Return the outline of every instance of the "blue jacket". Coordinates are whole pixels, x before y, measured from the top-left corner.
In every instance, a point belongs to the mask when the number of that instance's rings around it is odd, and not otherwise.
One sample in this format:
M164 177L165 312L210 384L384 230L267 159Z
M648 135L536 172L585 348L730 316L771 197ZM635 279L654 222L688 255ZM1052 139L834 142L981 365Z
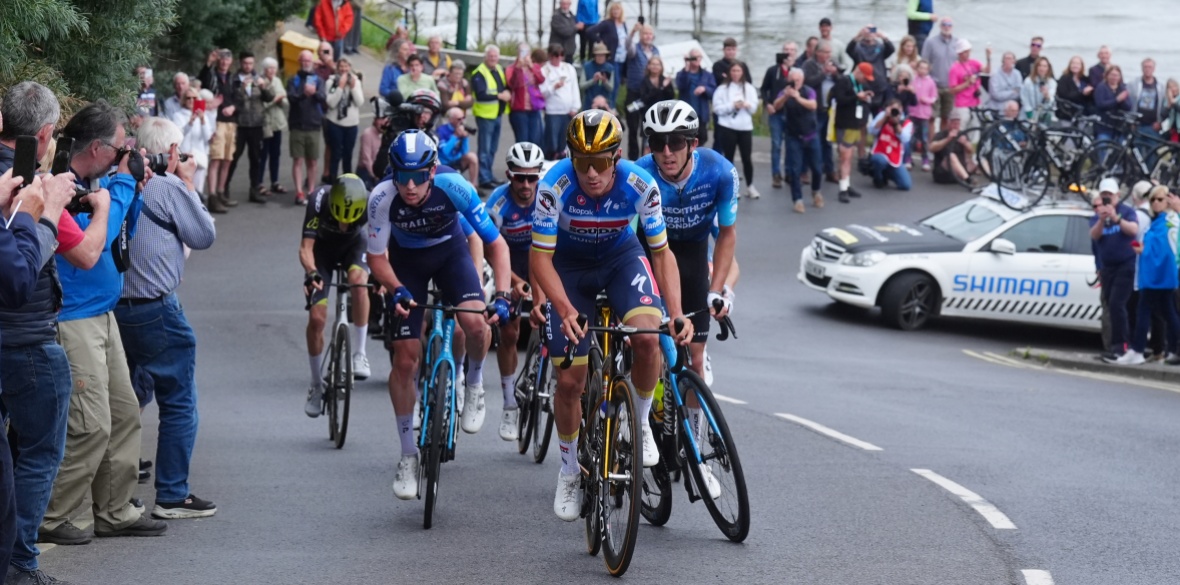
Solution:
M1177 263L1177 232L1180 222L1174 212L1159 213L1152 221L1143 239L1143 249L1139 257L1138 274L1139 290L1173 290L1180 287Z
M597 0L579 0L576 12L576 21L589 26L599 23L600 17Z
M587 61L583 63L583 76L584 80L591 80L597 72L604 72L609 78L612 85L621 82L615 78L616 71L613 63L609 59L600 66L595 60ZM583 103L588 107L596 96L601 95L610 100L611 92L611 88L604 83L595 83L590 85L583 90Z
M397 83L398 79L403 73L397 65L391 64L387 64L383 70L379 88L379 96L388 100L387 96L392 92L397 90Z
M626 85L629 97L632 93L638 92L643 81L650 58L642 49L640 45L634 45L629 53L625 68L626 74ZM658 47L653 44L652 49L653 56L660 56L660 52Z
M451 124L447 123L440 125L436 130L439 142L439 160L442 165L452 166L470 151L468 138L458 138L455 134L455 130Z
M1117 95L1127 89L1125 84L1120 83L1118 90L1111 90L1107 83L1103 82L1096 85L1092 95L1096 112L1103 117L1104 120L1110 121L1110 115L1116 111L1121 110L1127 112L1132 111L1132 102L1130 97L1122 102L1117 102Z
M137 195L135 181L130 175L118 174L102 180L101 185L108 190L111 198L106 242L98 261L91 270L82 270L73 266L59 256L59 275L63 291L63 305L59 320L63 322L99 316L112 311L122 295L123 276L116 268L111 250L112 244L120 232L125 219L128 223L128 237L134 237L135 227L142 205L142 198ZM91 220L89 214L79 214L75 219L81 229L85 230Z
M616 62L617 52L620 42L630 44L629 30L624 23L624 36L620 39L615 21L611 20L604 20L593 26L584 29L591 43L598 42L604 43L609 52L607 62Z
M710 109L714 92L716 88L716 80L712 72L702 69L695 73L690 73L687 69L683 69L677 73L675 84L680 100L689 104L696 112L702 123L710 118ZM699 96L694 94L695 88L702 85L706 88L705 92Z

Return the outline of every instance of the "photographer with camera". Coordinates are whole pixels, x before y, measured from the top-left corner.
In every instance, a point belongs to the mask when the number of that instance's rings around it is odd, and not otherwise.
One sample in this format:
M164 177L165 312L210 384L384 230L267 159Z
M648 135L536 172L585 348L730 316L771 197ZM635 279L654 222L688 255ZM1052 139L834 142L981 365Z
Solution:
M388 179L387 174L389 167L389 147L400 133L410 129L423 131L438 142L434 129L434 123L441 111L441 105L437 94L429 89L418 89L402 103L402 95L395 90L387 96L392 100L389 104L379 99L374 102L378 118L387 118L380 146L372 165L373 176L380 181Z
M196 359L196 340L175 292L183 276L185 258L184 246L200 251L209 248L216 239L213 218L200 202L193 179L196 169L196 159L178 154L178 146L183 137L178 127L166 119L150 118L141 125L137 134L137 144L146 150L156 172L144 188L140 223L130 245L131 266L124 276L122 294L114 310L128 365L131 369L139 368L151 377L159 410L159 428L156 453L155 505L151 516L164 519L211 517L217 509L214 505L191 494L188 483L190 463L198 426L195 377Z
M64 451L69 399L72 386L69 365L64 349L57 342L57 316L61 301L54 248L89 268L97 259L94 242L105 237L105 222L84 234L64 208L76 194L71 173L35 176L31 184L23 188L20 173L32 172L36 161L45 156L61 110L52 90L34 82L24 82L11 87L4 96L2 112L4 123L0 136L0 387L10 429L15 433L14 459L8 460L9 444L0 437L0 508L7 508L0 529L0 566L9 583L38 583L51 579L38 569L37 534ZM85 200L105 217L108 199L105 191L85 195ZM34 136L35 145L25 139L17 143L20 136ZM18 168L12 168L17 159L24 160Z
M957 114L967 121L964 125L964 129L969 129L979 122L970 114L970 108L979 106L981 93L982 76L990 75L990 63L991 47L986 48L989 65L984 67L976 60L971 59L972 44L967 40L961 38L956 41L955 49L958 60L948 69L948 83L950 91L953 95L954 103L952 114Z
M471 152L468 139L473 133L465 125L465 112L458 108L451 108L447 113L447 123L438 127L439 151L439 160L441 164L451 167L462 174L474 185L478 179L478 158L475 153Z
M565 149L565 134L571 120L582 108L582 99L578 84L578 72L569 62L565 61L566 49L560 44L551 44L548 49L549 60L541 67L545 81L541 87L545 102L545 116L543 149L547 158L554 161Z
M789 72L784 86L777 94L771 107L782 115L785 123L783 130L786 141L786 159L794 212L804 214L805 208L802 198L802 175L805 169L810 171L812 199L814 208L822 208L824 204L822 193L822 168L823 160L819 135L823 128L819 126L816 111L818 107L818 93L811 87L805 84L805 75L801 69L795 68Z
M793 41L787 41L782 48L782 52L776 55L776 63L768 68L764 74L760 88L760 96L764 103L770 130L772 169L772 187L777 189L783 187L783 146L785 141L784 128L786 117L776 100L788 84L788 79L797 51L797 44Z
M912 185L911 176L903 164L903 158L908 145L912 138L913 124L906 115L900 99L893 97L886 101L884 109L873 118L868 127L869 133L877 137L874 142L870 161L874 187L883 188L892 181L900 191L909 191Z
M1136 241L1140 228L1136 211L1129 206L1119 202L1121 191L1117 179L1107 177L1099 183L1099 193L1091 199L1095 214L1090 220L1090 233L1100 284L1103 313L1108 316L1110 327L1110 347L1101 355L1104 361L1114 363L1124 354L1127 343L1130 339L1129 326L1128 303L1133 290L1136 271L1137 255L1131 244Z
M74 381L64 457L40 531L40 541L72 541L75 545L89 540L89 536L68 521L89 494L93 496L94 530L95 536L160 536L168 525L145 517L131 502L138 479L141 429L139 408L113 311L123 291L123 274L129 264L127 241L134 235L142 201L137 195L137 184L152 177L142 154L126 149L125 118L119 110L101 100L78 111L62 130L62 135L74 139L71 167L82 185L100 186L110 191L110 209L104 250L90 271L62 263L59 268L63 299L58 338L66 351ZM97 214L79 213L76 219L83 228L98 220ZM118 169L112 177L107 175L114 164Z
M237 129L235 150L228 171L222 175L218 191L225 193L243 153L247 153L249 157L249 174L250 180L249 201L253 203L265 204L262 158L263 134L266 104L274 100L274 94L270 88L271 80L256 73L254 54L244 50L239 57L240 71L231 81L233 102L236 106Z

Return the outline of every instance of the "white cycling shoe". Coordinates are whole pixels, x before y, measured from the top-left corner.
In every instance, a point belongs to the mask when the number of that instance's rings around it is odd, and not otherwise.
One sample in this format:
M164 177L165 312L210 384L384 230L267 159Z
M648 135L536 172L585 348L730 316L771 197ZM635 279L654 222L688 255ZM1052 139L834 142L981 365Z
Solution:
M395 496L401 500L409 500L414 499L418 496L419 472L419 457L417 453L413 455L403 455L398 463L395 478L393 482L392 487Z
M582 489L580 483L580 474L565 475L559 471L556 493L554 503L554 511L558 518L567 522L573 522L579 518L582 504Z
M510 410L504 410L502 416L499 431L500 438L505 441L516 441L519 437L518 427L519 415L519 408Z
M359 380L366 380L370 377L371 373L370 365L366 355L358 354L353 354L352 361L352 370L354 379Z
M710 499L717 500L721 495L721 487L719 482L713 474L707 463L701 463L698 468L704 481Z
M462 410L461 427L464 432L470 434L474 434L479 432L484 422L486 411L484 396L484 390L482 384L475 385L467 385L464 391L466 395L464 400L464 404Z
M643 467L648 468L653 467L659 463L659 452L649 422L645 420L641 423L640 430L642 443Z
M309 417L316 418L322 413L322 389L312 385L309 389L305 405L305 414Z

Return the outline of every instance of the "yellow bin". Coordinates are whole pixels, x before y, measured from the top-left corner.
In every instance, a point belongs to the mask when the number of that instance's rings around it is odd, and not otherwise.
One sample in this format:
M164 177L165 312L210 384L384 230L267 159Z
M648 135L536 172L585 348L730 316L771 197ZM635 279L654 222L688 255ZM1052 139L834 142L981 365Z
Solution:
M288 29L278 40L284 78L288 78L300 69L298 61L299 54L304 50L308 50L315 54L319 45L318 39Z

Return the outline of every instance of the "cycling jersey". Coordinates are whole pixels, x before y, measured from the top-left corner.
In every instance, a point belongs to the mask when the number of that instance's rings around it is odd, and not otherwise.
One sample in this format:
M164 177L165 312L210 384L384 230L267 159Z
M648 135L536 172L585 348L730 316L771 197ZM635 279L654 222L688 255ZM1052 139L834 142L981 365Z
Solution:
M529 276L528 265L528 256L532 239L533 210L536 198L531 205L523 206L519 205L509 192L509 183L496 188L489 197L486 204L493 221L500 226L500 232L508 245L511 266L511 270L520 278L527 280Z
M667 181L660 173L652 155L646 155L635 163L654 177L662 199L662 209L669 239L685 241L707 241L715 218L721 227L731 226L735 224L739 197L739 178L735 166L714 150L701 148L693 152L693 169L688 179L681 185Z
M621 248L635 241L636 232L631 227L631 219L637 215L648 244L653 251L667 247L667 235L661 210L660 190L651 175L631 161L622 160L616 164L614 185L609 192L598 198L587 197L578 185L572 162L567 158L555 164L540 182L532 227L532 250L554 254L568 263L598 263L616 256Z
M334 247L350 244L358 240L363 240L365 232L364 228L367 222L367 216L363 216L357 221L342 229L340 223L331 214L330 207L330 197L331 185L322 185L311 196L306 209L302 232L303 238L314 239L319 243Z
M371 192L369 207L369 254L381 254L389 247L391 234L398 247L412 249L428 248L454 239L465 240L459 217L465 218L485 242L493 242L499 235L476 191L464 178L454 173L436 174L425 201L420 206L410 206L399 196L392 180L383 182Z

